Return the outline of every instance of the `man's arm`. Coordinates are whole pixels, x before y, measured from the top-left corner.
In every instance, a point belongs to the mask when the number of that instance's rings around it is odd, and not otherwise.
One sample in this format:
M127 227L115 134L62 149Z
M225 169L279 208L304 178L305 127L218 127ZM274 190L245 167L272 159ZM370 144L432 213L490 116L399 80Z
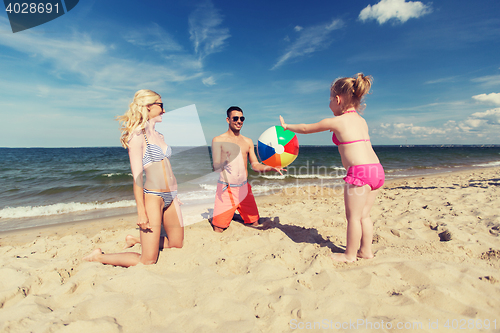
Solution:
M222 171L224 167L227 163L227 161L222 161L222 142L219 141L217 136L212 141L212 154L213 166L213 170L218 172Z

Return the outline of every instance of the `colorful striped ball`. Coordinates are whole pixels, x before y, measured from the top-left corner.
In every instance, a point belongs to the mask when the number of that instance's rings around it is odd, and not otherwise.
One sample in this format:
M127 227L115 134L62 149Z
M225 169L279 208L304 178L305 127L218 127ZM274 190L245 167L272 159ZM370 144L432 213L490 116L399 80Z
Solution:
M262 133L258 141L257 149L259 157L264 164L274 167L284 167L292 163L296 158L299 152L299 144L295 133L288 130L284 130L282 126L273 126Z

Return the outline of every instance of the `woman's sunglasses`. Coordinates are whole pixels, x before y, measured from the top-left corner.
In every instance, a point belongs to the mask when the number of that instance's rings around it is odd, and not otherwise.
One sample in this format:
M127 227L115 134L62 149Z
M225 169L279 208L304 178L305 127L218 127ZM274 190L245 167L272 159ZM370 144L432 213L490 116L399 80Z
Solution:
M233 122L236 122L240 119L243 123L245 119L245 117L243 116L239 117L237 116L233 116L232 118Z
M149 105L159 105L162 110L163 108L163 103L153 103Z

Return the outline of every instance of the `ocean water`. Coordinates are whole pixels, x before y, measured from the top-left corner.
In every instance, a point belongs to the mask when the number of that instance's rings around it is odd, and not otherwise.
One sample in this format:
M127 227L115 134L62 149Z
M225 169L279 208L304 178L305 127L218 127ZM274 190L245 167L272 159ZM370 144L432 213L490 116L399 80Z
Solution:
M132 188L132 179L127 150L120 147L101 148L0 148L0 231L82 220L90 218L132 213L136 211ZM373 146L386 172L387 179L453 171L463 168L475 168L500 166L500 146ZM287 168L287 172L282 176L276 173L258 174L249 169L249 181L256 196L281 191L284 187L313 185L336 186L343 183L342 179L345 174L336 145L326 146L301 146L297 159ZM173 147L173 154L170 160L179 185L179 197L185 205L182 210L197 205L208 205L213 202L218 174L212 172L209 147Z

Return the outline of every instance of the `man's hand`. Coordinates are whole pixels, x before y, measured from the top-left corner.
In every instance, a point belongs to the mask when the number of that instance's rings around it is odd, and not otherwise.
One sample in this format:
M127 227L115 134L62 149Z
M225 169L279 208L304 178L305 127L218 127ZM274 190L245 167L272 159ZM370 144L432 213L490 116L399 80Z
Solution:
M283 176L283 173L280 171L286 171L284 172L288 171L284 168L280 167L272 167L273 169L281 175Z

